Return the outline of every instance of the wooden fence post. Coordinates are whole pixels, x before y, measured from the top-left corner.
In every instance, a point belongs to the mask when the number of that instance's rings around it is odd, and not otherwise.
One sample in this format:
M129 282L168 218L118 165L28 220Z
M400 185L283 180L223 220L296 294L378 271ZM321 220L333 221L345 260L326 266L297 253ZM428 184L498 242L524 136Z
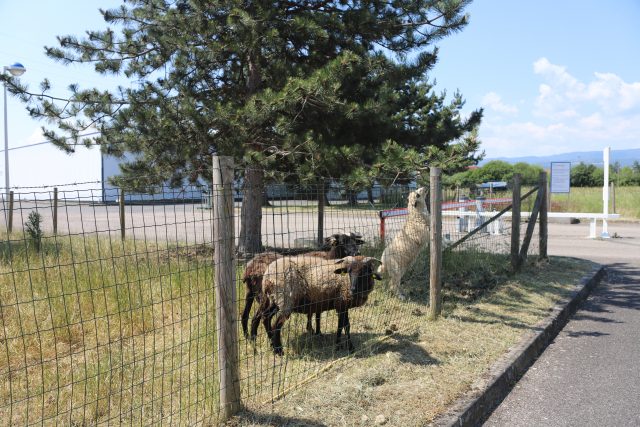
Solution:
M220 417L223 422L240 410L239 367L237 329L237 301L235 281L235 263L234 208L232 189L233 175L233 158L214 156L213 161L212 201L214 238L214 282L216 310L217 340L220 406L221 410Z
M318 207L317 230L317 243L318 247L322 247L324 243L324 223L325 191L325 179L321 177L318 192Z
M539 221L539 259L544 260L548 259L547 249L548 237L548 207L547 200L548 196L547 181L547 175L545 171L540 173L540 183L539 183L541 194L540 223Z
M440 168L434 167L430 169L430 206L431 210L430 225L430 293L429 318L435 320L441 313L442 304L441 289L442 247L442 215L441 202L442 204L441 172Z
M528 250L533 234L536 222L538 221L538 217L541 210L541 204L543 195L543 191L539 186L537 189L537 194L531 214L523 240L520 250L520 256L519 265L524 264L528 255Z
M513 271L517 271L520 263L519 253L520 247L520 235L521 213L521 174L514 174L513 179L512 211L511 238L511 266Z
M121 237L122 241L126 240L125 239L125 193L123 188L121 186L119 196L119 217L120 221Z
M58 188L54 186L53 193L53 213L52 211L53 219L53 231L54 235L57 235L58 225Z
M7 227L8 231L8 235L12 233L13 226L13 222L14 200L14 192L10 190L9 195L8 217L8 223Z

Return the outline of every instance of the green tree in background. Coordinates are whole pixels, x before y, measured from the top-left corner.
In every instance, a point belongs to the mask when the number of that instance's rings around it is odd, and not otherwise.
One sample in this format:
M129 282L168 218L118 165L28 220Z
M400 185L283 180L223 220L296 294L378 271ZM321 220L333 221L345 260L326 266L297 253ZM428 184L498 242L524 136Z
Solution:
M481 167L472 171L472 175L477 182L500 181L511 181L514 171L513 166L507 162L499 160L494 160L488 162Z
M537 185L539 181L540 177L540 173L544 171L544 170L541 166L529 164L524 162L520 162L513 165L513 173L519 173L522 178L521 183L524 185Z
M86 37L59 36L59 46L46 48L47 55L66 64L90 64L98 74L123 74L133 84L113 90L70 86L70 96L51 96L51 83L45 80L37 93L19 85L15 79L2 76L11 91L26 101L31 115L49 121L45 136L63 150L72 151L75 143L99 144L103 152L117 156L134 152L135 160L123 165L119 184L134 188L148 188L168 180L174 186L203 177L211 179L211 154L231 155L245 169L239 252L253 253L261 249L261 207L266 171L291 165L296 173L311 180L321 174L345 178L355 189L372 181L376 174L397 170L399 175L429 164L450 164L459 168L474 162L479 143L473 132L481 121L481 110L462 118L459 111L465 103L458 93L446 104L444 94L435 94L426 74L438 58L434 43L467 25L466 0L357 0L249 1L233 0L126 0L120 8L100 11L109 28L88 31ZM405 153L401 161L387 162L382 158L395 150ZM100 131L99 137L82 139L82 133L93 126Z
M578 187L591 187L602 186L604 181L604 176L603 169L590 164L588 165L582 162L572 167L570 180L571 186Z
M542 167L521 162L512 165L508 162L497 160L487 162L487 163L479 168L459 172L445 178L444 183L449 186L472 188L477 184L490 181L501 181L510 182L516 172L520 174L522 178L521 183L524 185L537 185L540 173L544 171Z

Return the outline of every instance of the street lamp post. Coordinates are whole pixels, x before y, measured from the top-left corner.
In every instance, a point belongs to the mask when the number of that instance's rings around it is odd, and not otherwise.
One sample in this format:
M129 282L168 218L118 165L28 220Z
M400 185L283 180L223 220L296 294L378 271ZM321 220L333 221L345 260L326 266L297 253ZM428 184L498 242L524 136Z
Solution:
M8 199L10 190L9 163L8 140L8 127L7 104L7 93L6 82L4 85L4 149L5 171L5 183L7 199ZM8 66L3 66L3 74L6 70L13 76L21 76L27 70L22 64L18 63L13 64Z

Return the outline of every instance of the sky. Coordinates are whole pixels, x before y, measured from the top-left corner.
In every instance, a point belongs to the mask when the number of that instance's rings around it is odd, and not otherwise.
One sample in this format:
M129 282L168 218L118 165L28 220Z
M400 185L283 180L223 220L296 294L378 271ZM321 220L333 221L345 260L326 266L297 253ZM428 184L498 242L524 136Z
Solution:
M436 90L452 94L458 89L466 100L465 113L484 107L484 117L479 134L487 158L549 155L575 151L601 150L608 145L613 150L640 148L640 4L640 0L476 0L467 10L471 21L465 29L438 42L439 60L429 76L436 82ZM35 0L20 2L0 1L0 66L21 62L28 70L20 79L34 90L45 77L53 83L53 94L64 94L66 85L76 82L82 87L114 87L121 79L100 77L87 66L64 66L47 59L43 46L56 46L56 35L81 35L86 30L106 27L97 8L113 8L121 3L117 0ZM98 181L102 175L98 149L78 148L74 154L68 155L47 144L26 148L16 148L45 141L40 132L43 123L32 120L21 103L9 95L8 107L11 186L34 186ZM4 162L0 162L0 183L4 183Z

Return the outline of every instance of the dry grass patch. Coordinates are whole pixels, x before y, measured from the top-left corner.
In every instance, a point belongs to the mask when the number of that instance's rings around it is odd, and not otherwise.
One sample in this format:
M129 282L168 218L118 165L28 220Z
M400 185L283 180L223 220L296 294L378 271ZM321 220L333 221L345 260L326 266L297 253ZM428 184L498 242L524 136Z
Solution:
M418 321L407 327L400 320L398 332L376 345L365 347L346 363L336 365L313 381L270 406L259 408L251 408L231 421L229 425L307 425L312 426L371 425L382 422L387 425L410 426L423 425L430 422L464 393L470 390L495 361L522 340L562 297L567 296L577 283L592 267L592 263L564 258L553 258L549 264L531 265L527 271L495 285L473 300L459 290L448 289L449 298L456 297L456 304L447 304L444 316L436 322L428 322L425 316L414 316ZM404 312L411 309L406 305Z
M124 242L96 235L51 237L43 239L41 251L37 251L29 241L5 238L0 245L0 424L15 425L40 424L86 425L104 422L125 423L183 422L217 416L217 381L214 375L215 357L215 338L212 263L181 248L130 240Z
M215 424L219 410L212 252L207 246L113 239L108 235L46 236L39 252L24 239L0 240L0 425L51 424L75 425L100 424ZM406 278L408 301L400 301L387 291L384 283L378 283L364 306L350 311L351 334L358 353L351 355L334 345L337 316L332 312L322 314L322 336L312 336L305 331L306 316L296 314L287 322L284 334L285 357L274 356L262 327L255 345L242 338L239 343L241 394L247 412L232 423L246 425L370 425L379 415L390 425L412 425L426 423L471 386L490 364L522 337L588 266L580 262L558 259L543 268L537 267L513 280L507 280L505 256L474 252L449 254L445 259L445 316L435 323L426 320L428 254L422 253ZM239 311L244 304L244 285L238 280ZM363 248L367 255L378 256L382 248ZM242 265L237 272L241 279Z

